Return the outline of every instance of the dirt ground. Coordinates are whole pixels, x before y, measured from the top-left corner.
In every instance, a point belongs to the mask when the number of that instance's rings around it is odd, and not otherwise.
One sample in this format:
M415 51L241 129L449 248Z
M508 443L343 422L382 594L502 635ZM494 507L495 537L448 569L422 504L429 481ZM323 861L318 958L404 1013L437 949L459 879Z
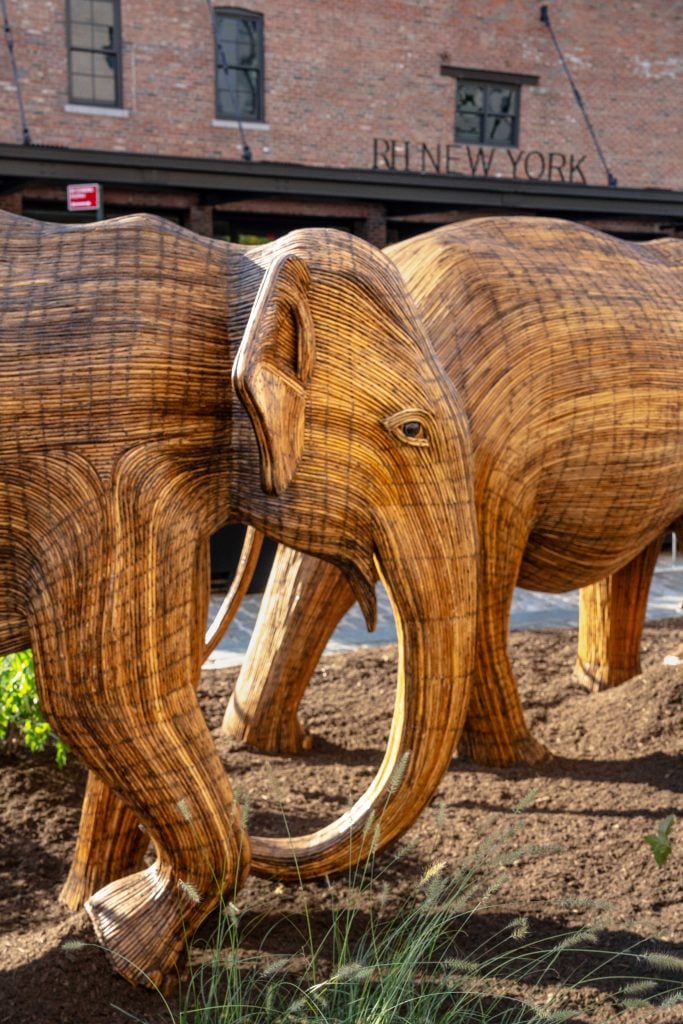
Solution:
M644 642L643 675L603 695L589 695L571 680L577 633L571 629L513 633L510 646L531 729L557 756L538 768L487 769L455 758L436 798L407 836L409 847L395 862L390 852L378 858L394 901L412 892L426 865L438 857L454 870L497 823L511 821L516 803L534 786L540 791L528 811L519 844L558 845L561 851L542 856L520 855L507 867L508 879L492 903L473 920L465 941L473 949L494 940L513 916L527 914L532 936L559 935L600 915L603 901L611 907L599 948L683 954L683 666L665 666L663 657L683 649L683 619L648 626ZM114 975L103 952L93 946L66 952L60 947L66 939L94 940L85 913L70 914L57 900L74 842L85 775L73 760L62 772L47 758L22 754L0 756L0 1022L23 1024L112 1024L129 1018L113 1006L149 1024L170 1020L156 993L133 989ZM396 648L385 647L326 657L306 697L304 717L317 738L312 752L303 759L265 758L246 750L230 751L219 741L237 791L249 795L251 832L282 832L283 809L292 832L327 822L363 790L381 757L393 700ZM298 889L252 877L239 896L247 952L262 944L271 952L294 951L299 943L291 922L301 921L303 896ZM614 1022L614 982L596 981L583 991L575 1021ZM236 672L205 672L200 697L211 728L217 729ZM349 889L344 880L307 884L305 893L314 929L329 922L329 910ZM676 814L672 854L665 867L658 868L643 837L670 813ZM591 971L595 963L579 953L567 955L541 984L548 988ZM683 1020L683 1006L660 1011L629 1010L623 1021L668 1024ZM609 970L649 974L640 960L613 963Z

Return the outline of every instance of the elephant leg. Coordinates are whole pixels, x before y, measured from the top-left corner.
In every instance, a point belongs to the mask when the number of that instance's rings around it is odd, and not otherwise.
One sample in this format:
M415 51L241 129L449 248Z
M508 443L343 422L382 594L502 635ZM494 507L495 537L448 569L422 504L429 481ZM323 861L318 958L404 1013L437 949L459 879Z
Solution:
M278 549L246 656L223 720L222 731L234 740L247 743L267 753L289 754L311 749L312 739L299 722L297 711L304 692L323 651L338 622L356 600L343 573L331 564L281 546Z
M60 899L72 910L79 910L96 891L113 881L141 869L144 863L144 857L149 845L149 836L139 819L95 773L89 772L87 781L75 851L67 878L60 893Z
M602 581L581 589L579 609L579 631L577 659L574 671L575 678L590 691L597 692L616 686L640 673L640 646L650 584L661 548L662 537L658 537L624 567Z
M508 652L509 618L513 595L526 543L526 531L520 526L515 529L514 524L499 517L493 537L505 537L505 544L490 541L484 545L481 555L479 606L477 630L477 655L474 681L467 719L458 747L459 755L485 765L500 766L513 763L535 764L550 757L546 748L532 736L526 723ZM487 533L482 530L482 536L486 541Z
M81 573L72 561L66 574L61 564L45 576L34 610L33 625L41 702L54 726L79 757L144 825L157 853L153 866L113 881L98 891L85 904L99 939L120 973L135 983L159 984L174 967L185 939L217 903L221 893L239 882L249 863L249 850L229 784L196 700L208 599L203 562L191 540L194 523L176 509L160 521L143 519L140 504L125 502L111 510L113 538L102 547L100 564L89 550L82 551Z
M69 873L60 893L60 899L72 910L79 910L95 892L117 879L142 869L149 844L149 835L136 814L128 808L106 783L93 772L89 772L81 812L78 835ZM198 580L201 591L209 585L210 564L208 550L205 546L203 564L198 565L201 575Z

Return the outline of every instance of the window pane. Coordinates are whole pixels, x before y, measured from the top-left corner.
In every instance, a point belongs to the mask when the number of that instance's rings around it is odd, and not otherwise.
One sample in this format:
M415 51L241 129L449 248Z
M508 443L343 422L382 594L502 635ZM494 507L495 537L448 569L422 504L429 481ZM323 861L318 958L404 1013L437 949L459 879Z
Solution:
M83 52L73 51L71 58L71 69L74 74L92 74L92 54L89 52Z
M514 141L514 119L510 117L491 116L487 116L486 120L485 135L484 142L490 144L506 146L511 146Z
M477 142L481 142L481 125L482 119L479 115L473 114L465 114L458 112L456 124L456 141L464 143Z
M93 45L93 34L91 25L79 24L73 24L71 27L71 46L90 49Z
M234 39L238 19L216 13L216 34L217 40L225 44Z
M254 71L237 71L237 101L241 116L256 119L259 115L259 92L258 73Z
M108 54L101 54L95 53L93 56L93 73L99 77L114 78L114 73L116 65L116 59L114 55Z
M228 64L232 66L237 65L243 67L258 67L260 55L259 50L259 22L252 19L229 17L218 18L217 29L217 36Z
M217 91L217 114L219 118L231 119L235 116L233 111L229 96L225 91L219 88Z
M93 30L93 48L98 50L109 49L113 48L113 29L105 26L96 26Z
M513 115L516 111L516 97L517 91L516 87L492 85L488 87L487 104L487 112L492 114Z
M457 97L457 102L458 110L469 112L483 112L484 108L485 91L483 87L477 84L463 81L458 84Z
M70 16L72 20L87 22L92 21L92 5L91 0L70 0Z
M221 63L221 54L226 63L234 66L237 62L237 51L235 39L219 39L218 44L220 48L220 51L218 56L219 64Z
M258 77L256 72L247 72L231 70L231 86L225 85L218 90L218 105L220 115L229 119L238 117L256 120L261 117Z
M72 91L72 98L76 101L82 100L85 101L93 101L93 81L91 77L77 74L71 75Z
M233 65L237 63L237 36L240 22L237 18L231 17L223 17L217 19L217 39L221 46L227 63Z
M95 24L114 27L114 15L113 4L108 0L95 0L92 5L93 11L93 20Z
M230 119L237 117L237 109L236 86L233 82L232 87L228 87L224 79L218 90L218 111L221 116Z
M113 76L107 79L100 77L94 78L94 98L101 103L113 104L116 98L115 91L115 81Z
M259 50L258 45L258 35L254 23L244 20L239 23L239 29L237 35L237 63L242 67L256 67L258 64Z
M262 48L261 44L262 22L260 18L245 16L234 16L218 13L216 19L218 48L217 59L217 111L219 116L232 119L260 120L263 114L262 84Z

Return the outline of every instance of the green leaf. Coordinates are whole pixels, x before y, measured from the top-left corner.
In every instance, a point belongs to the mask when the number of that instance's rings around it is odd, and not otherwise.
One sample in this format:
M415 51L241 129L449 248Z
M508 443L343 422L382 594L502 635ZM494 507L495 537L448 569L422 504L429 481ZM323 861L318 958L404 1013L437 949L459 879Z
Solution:
M55 759L59 767L63 767L66 762L68 747L59 739L43 716L35 686L35 674L32 652L28 650L0 657L0 743L11 745L21 739L27 748L33 752L42 751L48 744L55 747Z
M675 818L673 814L670 814L658 824L656 833L644 836L645 841L651 848L656 862L660 867L665 864L672 851L672 846L669 838L672 830Z

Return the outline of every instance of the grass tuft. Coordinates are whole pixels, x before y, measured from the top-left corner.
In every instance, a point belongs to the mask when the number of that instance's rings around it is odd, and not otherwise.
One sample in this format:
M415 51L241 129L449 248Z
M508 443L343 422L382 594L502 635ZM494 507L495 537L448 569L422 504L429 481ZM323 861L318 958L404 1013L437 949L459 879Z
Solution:
M406 900L392 899L388 875L401 869L400 860L373 856L338 884L326 880L324 912L310 913L311 888L300 885L302 913L270 923L226 900L215 915L215 930L208 941L189 948L189 968L182 983L177 1017L163 999L170 1024L560 1024L594 1019L586 1003L595 988L603 990L618 1017L621 1012L643 1011L637 1022L645 1024L648 1008L672 1008L683 1002L680 979L635 976L636 967L672 975L683 971L683 959L664 952L600 950L597 939L605 919L556 934L538 934L532 918L506 910L501 888L514 878L509 850L522 857L540 856L539 849L518 845L524 819L519 815L513 824L487 825L479 840L453 871L442 859L429 863ZM276 932L290 936L286 949L279 934L277 953L269 946ZM81 949L87 944L70 940L63 949ZM191 898L192 885L180 881L179 888ZM369 821L366 834L373 835L378 823ZM596 910L592 904L574 900L571 904ZM482 918L498 927L482 928ZM598 1014L605 999L595 1002ZM474 939L484 931L485 940Z
M623 1008L677 1005L681 987L650 978L604 977L618 957L643 964L643 958L636 953L601 952L597 946L601 921L555 935L536 937L528 915L515 914L483 943L473 942L474 925L483 913L505 914L499 891L510 878L508 866L520 857L552 856L555 848L514 846L524 823L521 815L514 827L486 828L478 846L453 872L441 859L429 863L408 899L396 907L385 874L401 869L399 862L372 857L338 888L327 882L327 897L332 905L325 931L316 930L310 920L293 930L292 949L283 956L267 952L268 932L256 952L246 953L247 929L258 925L253 915L225 911L218 915L218 931L203 954L193 951L194 968L188 980L178 1024L415 1024L557 1024L579 1019L589 1021L581 988L611 983L612 999ZM679 969L680 959L663 954L648 954L646 960L651 968ZM595 961L581 981L573 977L577 955L583 965L589 957ZM559 984L564 961L572 984ZM302 885L302 900L306 916L310 894ZM365 834L373 835L378 823L370 819ZM532 797L518 806L528 807Z
M683 973L683 958L671 954L653 951L644 954L644 960L650 965L665 971L674 973L678 972Z

